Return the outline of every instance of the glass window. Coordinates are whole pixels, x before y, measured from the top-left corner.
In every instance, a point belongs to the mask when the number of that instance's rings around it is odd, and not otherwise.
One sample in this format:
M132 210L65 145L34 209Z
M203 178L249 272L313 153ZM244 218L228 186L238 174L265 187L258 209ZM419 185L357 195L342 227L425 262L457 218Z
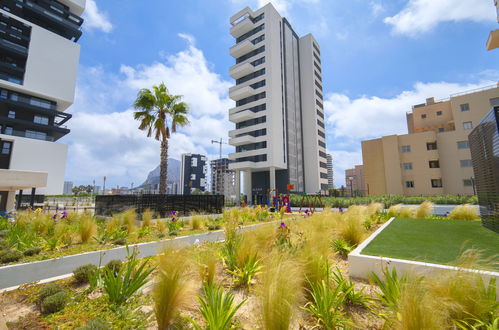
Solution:
M442 180L440 179L431 179L431 184L432 188L440 188L444 185L442 185Z
M442 115L442 111L437 111L436 114L437 116L441 116Z
M433 161L429 161L429 168L437 168L441 167L439 165L439 161L437 160L431 160Z
M458 149L469 149L469 142L467 141L458 141L457 144Z
M5 127L5 131L4 134L11 135L13 134L13 128L11 127L7 127L9 126Z
M463 122L463 126L464 130L469 130L473 128L472 122L470 121L466 122Z
M7 90L1 90L0 93L0 98L2 98L7 99L8 95L8 94Z
M422 114L421 117L423 119L427 118L427 115L426 114Z
M3 142L1 153L4 154L8 154L6 155L10 154L11 146L12 143L10 142Z
M490 103L491 107L499 106L499 97L497 98L490 99Z
M411 170L413 169L412 164L413 163L404 163L403 166L404 170Z
M446 130L442 127L441 126L438 130L438 132L443 132Z
M471 159L467 159L465 160L460 160L460 166L463 167L472 167L472 161Z
M436 150L437 148L437 142L428 142L430 143L426 143L427 149L428 150Z
M460 105L460 109L462 112L467 111L469 111L470 110L469 105L467 102L466 104L462 104Z
M406 184L406 188L414 188L414 181L407 181L405 182Z
M473 184L472 179L463 179L463 186L469 187L467 186L473 186Z
M9 110L8 114L8 118L12 118L14 119L15 117L15 113L16 115L15 111L11 110Z
M410 152L411 152L411 149L409 145L404 145L406 146L401 146L401 150L403 153Z
M34 123L42 124L47 125L48 125L48 117L36 115L34 117Z
M25 135L25 137L30 138L42 140L46 140L47 134L44 132L34 131L30 130L26 130Z

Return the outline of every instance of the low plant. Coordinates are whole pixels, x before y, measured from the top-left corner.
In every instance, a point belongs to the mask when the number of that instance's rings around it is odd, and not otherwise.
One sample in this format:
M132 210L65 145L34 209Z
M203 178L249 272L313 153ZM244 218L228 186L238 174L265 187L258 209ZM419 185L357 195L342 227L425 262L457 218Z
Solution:
M206 329L209 330L222 330L231 328L235 314L246 301L246 299L236 305L234 302L234 295L230 292L225 291L221 286L213 285L203 285L203 297L197 297L200 304L200 312L205 322L205 326L203 328L196 322L192 318L188 318L196 330Z
M89 283L91 278L96 271L98 270L97 266L96 266L92 264L86 264L88 265L84 265L77 268L73 271L73 276L74 280L78 283L83 284Z
M336 286L340 287L340 290L345 297L345 302L349 305L366 306L369 301L369 296L363 292L364 288L360 290L356 290L353 282L349 279L345 278L343 274L339 268L337 268L331 272L332 279Z
M36 255L40 253L42 249L40 247L36 246L36 247L29 248L24 251L23 254L26 256L31 256Z
M197 230L201 229L204 219L202 216L198 215L192 215L191 220L190 218L191 229L193 230Z
M120 259L114 259L110 261L105 265L105 268L110 270L114 273L116 274L119 273L123 263L122 262Z
M390 206L387 213L390 218L393 217L398 217L400 214L402 208L402 204L398 204Z
M450 219L457 220L478 220L479 218L477 209L472 206L468 204L463 204L465 205L460 205L455 208L451 211L447 217Z
M146 209L142 214L142 227L146 227L148 228L152 226L153 213L150 209Z
M343 287L339 285L335 286L332 286L324 280L319 283L309 283L311 288L310 290L311 300L302 308L312 314L318 321L319 325L329 330L332 329L345 328L352 323L346 318L346 314L343 310L347 294L351 288L346 291L346 293L342 292Z
M434 204L433 203L429 201L425 201L418 206L415 213L415 217L418 218L426 218L430 216L433 210L434 206Z
M154 271L155 267L149 265L148 259L141 262L136 258L136 254L134 251L128 258L127 262L116 275L111 269L107 268L104 269L103 278L103 288L108 296L110 302L117 305L120 305L124 303L141 288L147 283L149 282L148 276Z
M363 220L362 216L354 213L352 215L347 213L351 211L347 211L343 216L341 221L338 222L337 228L340 238L347 242L350 246L354 247L361 243L365 237L367 233L367 231L363 224Z
M122 216L123 220L123 224L126 228L128 234L135 232L136 228L136 222L137 216L135 210L136 209L130 209L126 211L125 211Z
M169 249L158 256L159 267L159 271L156 278L153 290L154 311L159 329L167 329L178 315L179 309L186 305L189 301L191 296L191 285L188 274L189 270L188 260L182 252Z
M109 330L110 328L106 322L99 318L91 320L83 327L78 328L77 330Z
M197 255L197 259L198 271L200 277L203 285L210 285L214 283L218 261L218 257L216 253L217 252L209 248L202 251Z
M167 225L169 233L171 236L178 235L178 232L180 228L180 224L178 220L174 217L172 219L167 221Z
M416 207L412 206L405 206L407 207L402 207L399 214L399 217L404 218L414 218L416 213Z
M86 243L90 240L96 235L97 229L97 224L94 217L87 213L83 213L85 214L80 215L78 230L78 233L80 237L80 239L82 243Z
M45 285L38 291L37 298L38 303L42 304L41 303L44 299L57 293L65 291L64 290L64 288L60 285L56 283L50 283Z
M19 260L24 256L23 253L17 250L13 249L9 250L7 250L0 252L0 262L3 263L7 263L14 262Z
M43 314L50 314L55 313L63 309L66 305L69 298L67 293L65 291L61 291L45 298L41 303L41 310Z
M157 219L155 225L156 225L156 229L162 234L165 234L167 230L167 227L164 221L160 219Z
M236 281L236 285L241 286L248 288L251 284L254 277L261 272L262 267L261 262L259 258L257 253L247 256L240 267L239 265L233 270L228 270L229 273L233 275Z
M391 271L388 268L384 268L382 272L383 274L384 280L377 275L377 274L373 272L370 277L371 281L378 286L381 291L378 295L382 303L386 306L393 312L397 312L403 285L408 282L408 278L405 274L401 277L398 276L397 271L394 266Z

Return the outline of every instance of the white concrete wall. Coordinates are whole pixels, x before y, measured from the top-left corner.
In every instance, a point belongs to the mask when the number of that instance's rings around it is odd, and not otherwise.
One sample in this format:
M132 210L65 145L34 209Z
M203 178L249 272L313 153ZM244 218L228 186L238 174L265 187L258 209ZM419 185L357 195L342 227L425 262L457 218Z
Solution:
M65 5L69 7L71 12L76 15L81 16L85 8L86 4L86 0L57 0L60 2Z
M63 111L73 103L75 90L80 50L79 44L64 38L54 33L39 27L31 22L22 19L3 10L0 10L1 13L8 15L32 27L25 77L23 85L20 85L2 80L0 80L0 85L9 89L51 100L56 101L58 110Z
M10 169L15 170L21 170L43 172L48 173L47 186L46 188L37 189L37 194L44 194L48 195L57 194L62 194L63 191L67 152L68 146L64 144L21 137L0 134L0 140L13 141ZM28 194L32 191L25 190L23 193Z

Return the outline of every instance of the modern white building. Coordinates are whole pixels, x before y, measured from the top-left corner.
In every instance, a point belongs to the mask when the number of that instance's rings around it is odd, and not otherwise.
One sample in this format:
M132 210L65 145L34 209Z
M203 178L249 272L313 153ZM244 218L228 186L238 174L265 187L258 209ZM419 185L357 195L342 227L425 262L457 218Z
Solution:
M277 188L278 193L313 193L326 192L328 187L324 116L322 88L322 72L319 45L311 33L299 38L287 19L282 17L270 3L255 11L247 7L230 17L230 33L235 39L235 43L229 50L236 63L230 69L230 74L237 84L229 90L229 97L236 102L236 107L229 109L229 120L236 125L235 129L229 132L229 144L236 147L236 152L228 155L234 162L229 167L236 171L236 185L240 186L241 172L244 172L244 192L250 202L263 203Z
M14 207L15 192L33 194L61 194L63 190L66 162L67 146L56 141L70 132L64 125L72 116L64 111L73 103L80 49L77 41L81 35L82 16L85 6L85 0L1 0L0 5L0 182L0 210L10 209Z

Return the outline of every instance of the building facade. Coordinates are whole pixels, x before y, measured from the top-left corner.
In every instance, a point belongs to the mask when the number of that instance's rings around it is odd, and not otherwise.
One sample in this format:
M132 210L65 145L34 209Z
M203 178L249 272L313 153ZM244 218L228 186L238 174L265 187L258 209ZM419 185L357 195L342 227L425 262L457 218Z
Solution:
M73 186L74 186L72 181L64 181L63 192L64 195L71 195L74 193L72 192Z
M0 6L0 142L3 160L0 167L0 189L9 201L8 206L12 207L15 192L26 189L26 193L48 194L61 194L63 190L67 150L67 146L56 141L70 132L64 125L72 116L64 111L73 103L80 48L76 42L82 34L81 27L84 20L80 17L84 10L86 0L36 0L26 1L2 0Z
M333 158L331 154L327 154L327 175L328 185L328 189L334 189L334 179L333 162Z
M428 98L425 103L413 106L412 111L407 114L407 124L409 134L385 136L377 139L362 141L362 152L366 184L370 195L387 194L402 194L407 196L452 194L459 195L473 195L475 191L471 156L469 146L468 135L492 107L499 104L499 88L497 84L470 91L454 94L448 99L436 102L433 98Z
M212 194L221 194L229 198L235 198L235 171L229 169L229 164L232 162L227 158L223 158L210 161L211 179L211 188L210 190Z
M236 102L235 107L229 110L229 120L235 124L235 129L229 132L229 143L236 148L236 152L229 155L229 159L233 160L229 167L236 171L236 186L240 186L241 172L244 172L244 191L250 203L254 198L256 203L262 203L268 198L269 192L287 193L291 184L295 193L314 193L327 191L328 186L322 84L322 72L319 45L311 34L301 37L297 35L286 18L281 17L271 3L267 5L255 11L247 7L230 17L230 33L235 39L235 45L230 48L230 53L236 63L230 69L230 74L236 84L229 91L230 98Z
M206 156L198 154L182 154L181 159L180 187L180 194L189 195L193 193L197 190L203 192L207 190L207 182L206 178L207 174L207 160Z
M494 29L496 30L491 31L488 38L486 45L486 49L488 50L492 50L498 48L499 48L499 29ZM497 18L498 23L499 21L499 0L493 0L495 7Z
M345 178L346 192L351 196L362 196L367 194L367 187L365 182L364 167L363 165L355 165L355 167L350 169L345 169Z

